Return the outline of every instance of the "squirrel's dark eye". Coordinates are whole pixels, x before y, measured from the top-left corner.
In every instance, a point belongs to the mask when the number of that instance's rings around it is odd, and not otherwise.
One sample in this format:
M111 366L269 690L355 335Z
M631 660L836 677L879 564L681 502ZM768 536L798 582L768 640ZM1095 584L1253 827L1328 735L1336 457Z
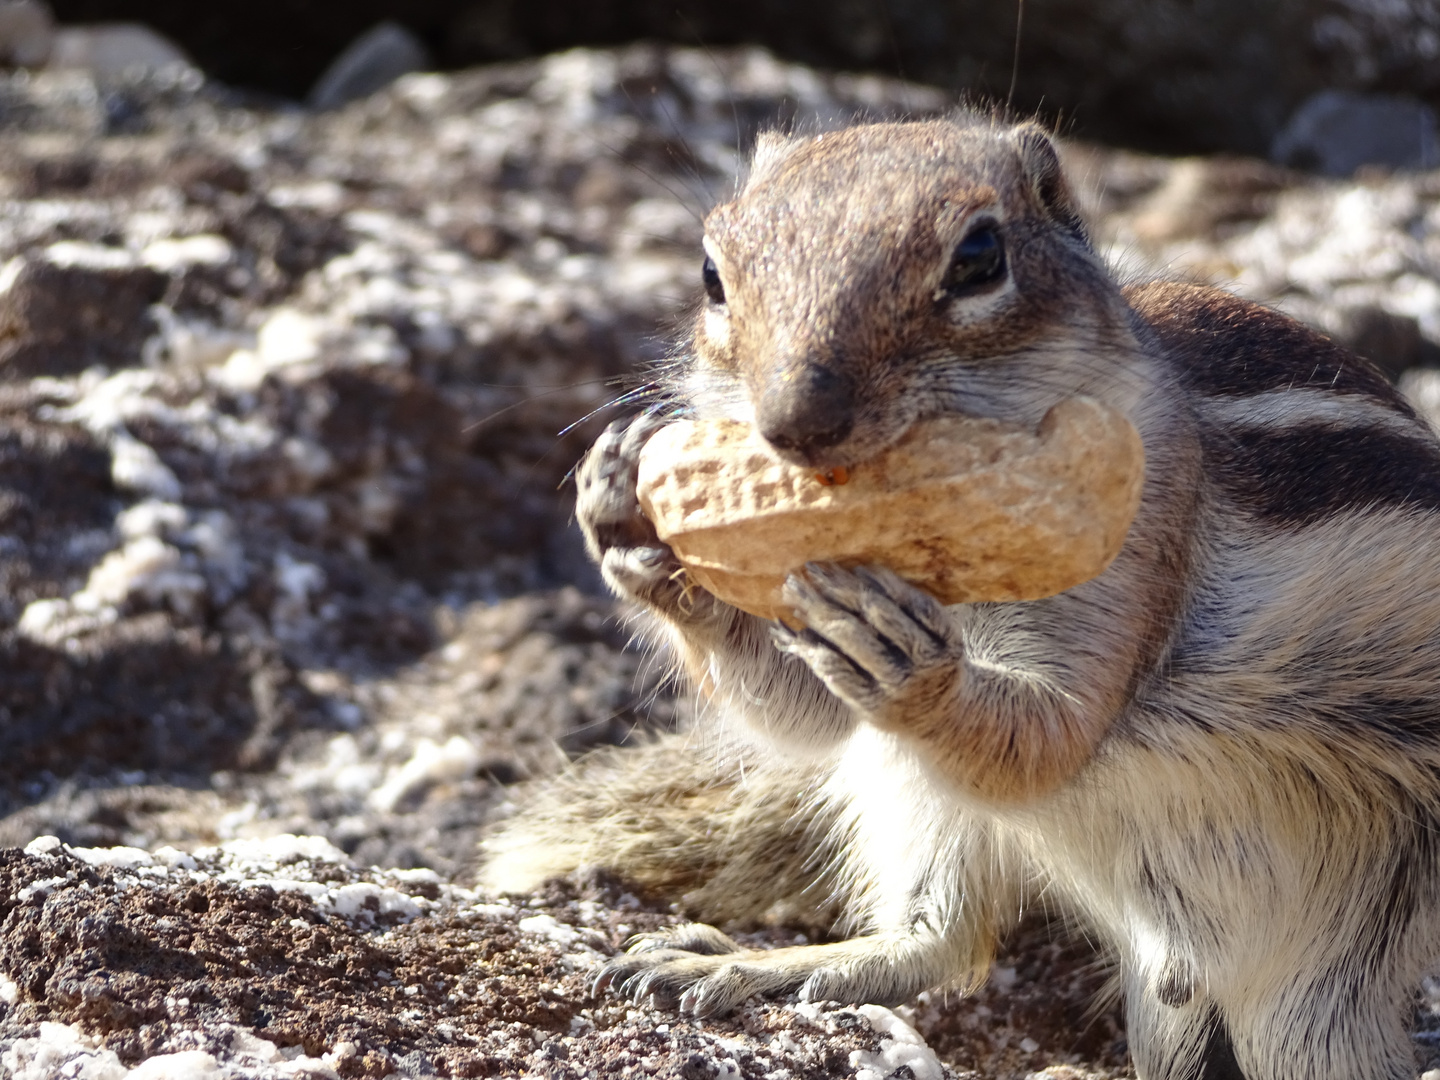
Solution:
M717 268L713 260L707 256L702 265L702 278L705 289L710 301L718 305L723 305L726 301L725 291Z
M1006 269L1005 251L1001 237L993 226L983 225L974 229L962 239L955 249L951 262L941 283L942 292L952 297L963 295L998 281L1004 276Z

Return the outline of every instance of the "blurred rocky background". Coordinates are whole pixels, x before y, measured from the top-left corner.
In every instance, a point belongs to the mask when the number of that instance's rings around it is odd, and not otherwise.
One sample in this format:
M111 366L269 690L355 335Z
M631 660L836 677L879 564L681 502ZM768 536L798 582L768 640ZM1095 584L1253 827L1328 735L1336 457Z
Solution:
M63 24L141 23L175 41L202 69L228 84L249 86L298 100L314 92L337 55L386 22L393 64L419 54L445 70L531 56L580 45L611 45L646 39L700 48L762 43L784 59L834 69L878 71L957 92L1006 98L1014 81L1013 106L1022 111L1041 110L1084 137L1165 152L1232 152L1265 156L1286 124L1314 95L1326 91L1388 96L1413 105L1440 103L1440 6L1432 0L1204 0L1023 0L991 0L736 0L723 4L684 0L596 3L590 0L357 0L347 4L308 0L54 0L53 10ZM1400 113L1386 114L1385 124L1403 124Z
M731 188L758 129L943 111L960 91L1005 97L1012 75L1016 11L1010 5L863 0L828 6L452 4L55 4L8 0L0 8L0 498L0 846L0 895L0 1074L146 1078L328 1075L601 1075L627 1066L662 1075L841 1075L1110 1076L1125 1068L1124 1036L1112 1011L1086 1012L1104 965L1040 930L1022 938L979 999L921 1001L905 1013L931 1049L881 1015L756 1011L721 1029L587 1001L585 965L665 914L615 882L588 878L513 903L468 892L477 834L523 780L554 772L568 756L676 726L688 704L638 652L580 550L566 476L586 445L668 349L698 293L700 215ZM1122 276L1167 275L1214 282L1293 313L1377 361L1431 416L1440 415L1440 194L1433 106L1440 101L1440 7L1417 3L1029 3L1021 30L1014 107L1059 118L1066 156L1101 245ZM1419 1015L1421 1049L1436 1046L1430 1006Z

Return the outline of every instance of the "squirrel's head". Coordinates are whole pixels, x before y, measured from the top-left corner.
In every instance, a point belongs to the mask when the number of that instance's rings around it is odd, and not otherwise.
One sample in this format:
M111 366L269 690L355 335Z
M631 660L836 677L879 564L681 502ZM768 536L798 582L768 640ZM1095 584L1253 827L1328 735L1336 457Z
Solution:
M947 120L866 125L804 137L763 134L739 197L712 210L705 221L704 307L697 321L687 389L699 412L751 421L787 458L824 468L857 464L894 441L916 418L950 412L1035 422L1053 403L1075 392L1095 392L1097 349L1118 334L1129 341L1123 302L1091 248L1052 143L1038 125L1003 126L971 116Z

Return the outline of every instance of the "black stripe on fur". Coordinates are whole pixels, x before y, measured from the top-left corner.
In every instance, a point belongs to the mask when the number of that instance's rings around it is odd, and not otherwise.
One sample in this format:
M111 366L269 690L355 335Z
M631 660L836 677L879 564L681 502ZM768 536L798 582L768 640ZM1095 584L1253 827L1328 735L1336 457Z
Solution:
M1157 281L1125 289L1125 295L1169 357L1177 378L1190 390L1204 396L1243 397L1276 390L1315 389L1369 399L1410 418L1414 412L1377 368L1319 333L1282 314L1215 289Z
M1312 525L1334 514L1352 510L1406 506L1427 510L1440 510L1440 447L1425 439L1372 428L1337 428L1316 424L1285 428L1209 428L1202 431L1202 442L1214 476L1224 492L1241 508L1271 524Z

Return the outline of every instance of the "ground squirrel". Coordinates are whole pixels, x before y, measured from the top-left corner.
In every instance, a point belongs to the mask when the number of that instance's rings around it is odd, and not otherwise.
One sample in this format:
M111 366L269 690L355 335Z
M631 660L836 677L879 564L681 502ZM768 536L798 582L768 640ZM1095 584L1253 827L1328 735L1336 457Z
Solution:
M706 926L648 938L604 968L598 983L713 1015L758 992L881 1004L983 976L996 938L1036 896L1063 907L1114 946L1122 970L1130 1045L1139 1076L1153 1080L1357 1080L1414 1076L1407 1022L1416 986L1440 943L1440 444L1375 368L1284 316L1210 288L1159 282L1120 287L1092 248L1050 140L1040 128L965 115L944 120L859 126L812 136L763 135L741 192L706 218L705 299L685 354L665 374L666 398L634 422L612 425L579 469L579 521L611 587L651 612L653 629L709 698L707 725L731 725L762 749L744 771L674 745L609 757L561 783L493 842L489 882L513 886L576 862L603 861L681 892L702 918L804 903L818 875L858 937L826 944L746 952ZM882 569L812 565L789 579L785 595L809 628L799 632L735 611L694 587L637 509L633 466L646 437L675 414L750 421L785 455L821 470L862 463L922 417L955 413L1035 424L1056 401L1082 393L1124 410L1142 435L1148 459L1144 498L1123 552L1101 576L1049 600L945 607ZM620 796L593 786L604 772L617 774Z

